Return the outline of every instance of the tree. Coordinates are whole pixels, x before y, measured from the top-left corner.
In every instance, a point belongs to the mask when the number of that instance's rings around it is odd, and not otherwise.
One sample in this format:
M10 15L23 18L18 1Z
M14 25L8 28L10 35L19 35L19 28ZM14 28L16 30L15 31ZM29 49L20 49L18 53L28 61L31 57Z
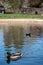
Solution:
M21 6L30 7L40 7L40 6L43 1L43 0L0 0L4 5L5 7L6 3L9 5L13 8L18 9L23 7Z
M28 4L29 3L31 7L40 7L40 5L42 1L40 0L28 0Z

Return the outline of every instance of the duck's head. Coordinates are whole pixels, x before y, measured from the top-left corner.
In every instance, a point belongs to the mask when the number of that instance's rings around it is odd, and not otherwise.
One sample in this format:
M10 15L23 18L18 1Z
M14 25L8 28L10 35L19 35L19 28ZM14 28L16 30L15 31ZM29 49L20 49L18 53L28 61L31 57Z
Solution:
M12 54L9 52L7 52L7 55L10 56Z

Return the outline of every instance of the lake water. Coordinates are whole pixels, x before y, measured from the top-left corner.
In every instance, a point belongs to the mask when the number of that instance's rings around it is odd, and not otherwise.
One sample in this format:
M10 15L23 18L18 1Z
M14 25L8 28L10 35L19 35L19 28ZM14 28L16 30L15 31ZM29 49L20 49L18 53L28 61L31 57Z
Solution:
M43 28L39 27L31 27L30 25L30 28L27 24L27 26L0 26L0 64L3 65L9 65L7 64L12 65L27 65L25 64L30 65L43 65ZM6 55L8 51L12 53L14 53L21 52L19 53L23 54L22 58L20 58L20 59L16 61L12 61L12 59L8 64ZM25 35L28 33L31 33L31 37Z

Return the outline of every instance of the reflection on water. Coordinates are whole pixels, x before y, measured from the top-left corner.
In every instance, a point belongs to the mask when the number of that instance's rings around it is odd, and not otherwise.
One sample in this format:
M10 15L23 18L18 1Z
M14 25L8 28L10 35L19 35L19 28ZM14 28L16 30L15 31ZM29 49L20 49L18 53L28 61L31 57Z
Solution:
M16 27L10 26L12 27L8 27L4 28L4 41L6 46L9 46L7 47L14 45L12 46L16 49L14 50L18 50L18 52L20 52L22 48L24 37L24 29L21 27Z
M43 65L43 27L40 26L29 26L28 24L27 26L0 26L0 56L1 58L0 58L1 60L0 60L0 64L2 64L3 65L4 62L4 65L7 65L7 63L10 63L10 65L12 65L13 64L14 65L15 64L15 65L21 65L21 64L24 65L24 64L28 64L29 65L30 64L30 65L36 65L37 64L37 65ZM13 61L7 60L6 56L7 52L10 52L10 53L16 53L19 52L23 54L23 57L19 60L15 62L12 62ZM26 36L26 33L28 33L28 34L31 33L31 37L28 36ZM8 62L6 63L6 62ZM7 60L7 61L6 60ZM40 62L40 63L39 63Z
M31 32L34 37L38 36L41 37L43 36L43 27L42 26L38 26L34 25L35 26L30 26L30 28Z

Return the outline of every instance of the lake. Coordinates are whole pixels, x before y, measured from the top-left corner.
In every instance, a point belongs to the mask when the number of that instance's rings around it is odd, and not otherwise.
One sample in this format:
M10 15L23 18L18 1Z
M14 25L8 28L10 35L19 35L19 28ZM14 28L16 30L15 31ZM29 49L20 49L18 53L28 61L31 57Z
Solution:
M1 24L0 29L0 64L3 65L9 65L7 64L12 65L27 65L25 64L30 65L43 65L43 27L39 26L33 26L33 27L28 25L22 26L2 26ZM23 54L21 58L16 61L11 61L13 60L7 61L7 57L5 56L7 56L7 52L15 53L19 52L19 53ZM28 34L31 33L31 38L30 36L26 36L26 34Z

